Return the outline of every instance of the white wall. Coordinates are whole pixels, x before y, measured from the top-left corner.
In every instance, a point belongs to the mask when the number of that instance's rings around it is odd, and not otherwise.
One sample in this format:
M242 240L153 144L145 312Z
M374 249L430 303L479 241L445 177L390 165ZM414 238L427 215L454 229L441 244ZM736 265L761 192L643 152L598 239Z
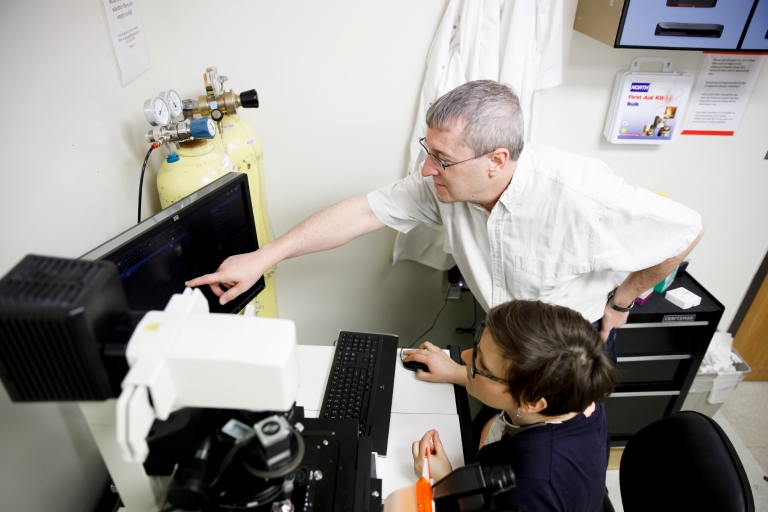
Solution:
M148 128L140 112L144 100L162 90L175 87L185 98L202 94L202 74L207 66L217 65L235 91L256 87L263 107L242 114L260 133L264 147L270 215L278 235L318 209L402 177L428 48L448 0L241 2L165 1L140 3L153 68L128 86L121 87L98 0L0 2L0 66L4 73L0 93L6 100L6 119L0 130L4 158L0 186L0 275L28 253L77 257L134 223L140 165L147 148L142 136ZM632 183L669 192L676 199L700 211L708 223L708 233L692 257L691 272L726 305L726 328L768 246L766 223L768 168L762 158L768 148L765 114L768 109L768 82L764 71L739 132L733 138L681 138L674 145L656 148L611 146L601 136L614 75L638 55L672 55L677 68L696 75L701 53L615 50L577 33L569 46L563 86L542 93L535 130L538 141L600 158ZM334 251L284 262L278 267L277 282L280 313L297 323L300 343L330 344L340 328L395 332L408 341L426 329L443 302L443 274L409 262L390 265L394 233L385 229ZM82 427L70 427L59 405L14 405L0 392L0 510L81 510L95 492L102 468ZM454 340L453 327L472 324L471 301L465 298L446 309L432 340ZM153 176L163 156L159 150L151 159L145 186L145 216L159 209ZM45 485L66 482L69 493ZM59 451L39 440L58 440ZM566 1L571 18L576 0Z
M607 142L602 134L616 72L628 70L631 60L638 56L664 56L672 59L675 71L684 71L696 77L703 58L701 52L622 49L613 49L578 32L571 31L572 39L564 50L567 56L562 85L542 92L535 128L537 142L599 158L630 183L669 193L673 199L700 212L707 225L706 235L691 254L689 272L726 307L719 329L727 330L756 271L768 250L768 161L764 160L768 149L768 65L764 66L739 130L733 137L703 136L681 136L671 145L649 146L614 145ZM576 0L566 0L566 17L574 18Z
M313 212L355 194L361 194L401 177L429 45L447 0L354 2L350 0L285 2L250 1L234 2L173 1L139 2L153 68L124 88L120 85L99 0L0 2L0 67L3 71L0 93L6 99L7 119L0 129L4 157L0 185L0 275L29 253L77 257L133 224L140 168L147 146L142 137L149 127L142 115L143 100L169 87L194 98L203 93L202 75L207 66L217 65L235 91L258 88L262 107L243 114L263 137L272 223L279 234ZM442 273L413 264L390 266L394 233L382 231L338 251L281 264L277 276L281 316L295 320L302 343L330 344L340 328L378 330L412 336L425 329L442 303ZM101 490L103 468L82 424L67 423L59 405L11 404L4 392L0 394L0 510L88 510ZM145 215L159 210L154 177L163 155L159 151L151 158L145 186ZM472 323L471 304L465 298L443 314L457 324Z

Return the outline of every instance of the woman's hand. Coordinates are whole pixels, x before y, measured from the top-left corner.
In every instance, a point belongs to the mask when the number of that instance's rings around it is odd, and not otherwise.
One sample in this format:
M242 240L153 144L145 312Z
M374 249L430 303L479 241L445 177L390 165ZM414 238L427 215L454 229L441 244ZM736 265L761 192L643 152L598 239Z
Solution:
M403 361L415 361L426 364L429 368L429 372L417 370L417 377L421 380L431 382L458 384L456 385L466 386L467 375L465 367L456 363L440 348L429 342L425 342L417 349L403 349Z
M440 480L452 472L452 466L445 452L437 431L433 429L427 432L420 441L414 441L412 445L412 454L414 458L414 469L417 475L422 475L425 450L428 450L430 477L436 482Z

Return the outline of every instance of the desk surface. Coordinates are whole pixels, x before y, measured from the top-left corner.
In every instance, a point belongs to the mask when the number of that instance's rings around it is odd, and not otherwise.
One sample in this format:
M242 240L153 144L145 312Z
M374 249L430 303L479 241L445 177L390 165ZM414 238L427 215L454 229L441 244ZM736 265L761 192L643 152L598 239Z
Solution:
M415 373L405 369L399 362L396 366L387 457L377 457L377 475L382 481L382 491L384 498L395 490L414 484L417 478L413 471L412 442L418 440L430 429L437 429L452 466L456 468L464 465L459 418L457 412L453 385L428 383L418 380ZM335 347L298 345L300 377L297 405L304 406L306 417L316 417L321 407L323 395L330 371Z

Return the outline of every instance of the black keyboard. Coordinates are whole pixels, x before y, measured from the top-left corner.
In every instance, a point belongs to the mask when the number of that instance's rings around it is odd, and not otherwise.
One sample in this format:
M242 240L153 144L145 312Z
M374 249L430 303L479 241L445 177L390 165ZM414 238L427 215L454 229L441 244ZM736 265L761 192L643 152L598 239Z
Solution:
M339 336L328 382L325 390L323 405L319 417L330 419L357 419L359 423L359 435L370 437L373 450L381 455L386 455L397 352L398 336L389 335L341 331Z

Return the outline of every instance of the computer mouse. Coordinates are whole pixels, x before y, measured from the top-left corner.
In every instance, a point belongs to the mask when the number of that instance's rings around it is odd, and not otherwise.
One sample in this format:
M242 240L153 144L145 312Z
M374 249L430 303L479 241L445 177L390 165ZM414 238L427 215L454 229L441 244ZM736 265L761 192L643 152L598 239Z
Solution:
M403 361L403 367L408 370L415 372L420 369L426 372L430 372L428 366L424 363L419 362L415 361Z

